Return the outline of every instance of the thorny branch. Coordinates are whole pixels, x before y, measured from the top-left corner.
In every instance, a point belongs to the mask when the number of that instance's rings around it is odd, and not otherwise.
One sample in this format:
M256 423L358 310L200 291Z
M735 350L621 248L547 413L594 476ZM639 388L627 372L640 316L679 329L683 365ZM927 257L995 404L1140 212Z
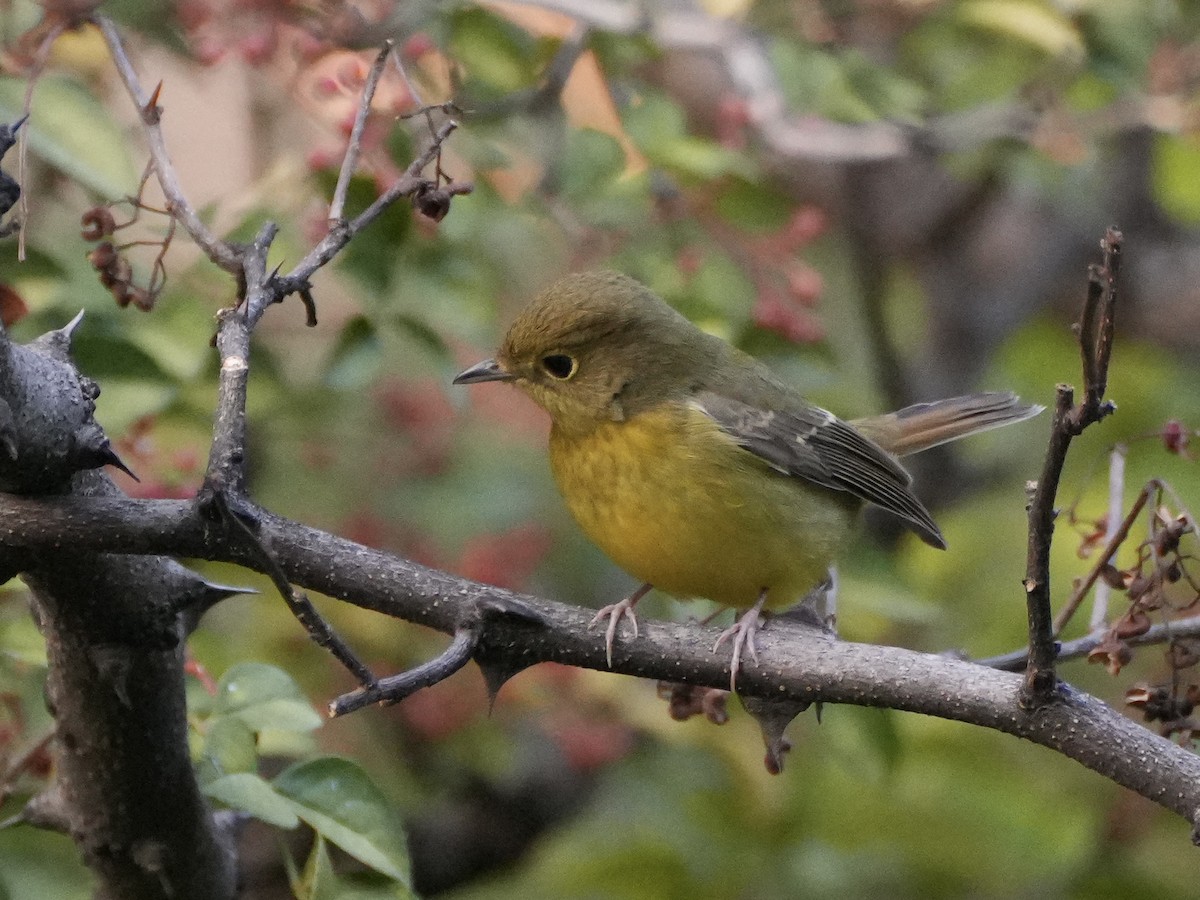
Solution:
M1016 701L1019 678L974 663L895 648L831 640L812 629L780 621L761 632L761 664L747 664L738 683L744 695L811 703L819 701L888 707L963 721L1013 734L1047 746L1195 822L1200 805L1200 757L1150 732L1087 695L1061 685L1059 703L1045 707L1035 716L1023 714ZM272 548L289 581L365 608L456 635L486 608L498 604L499 613L485 615L473 651L494 691L510 675L543 660L608 671L603 642L586 629L591 611L471 582L256 510L260 539ZM254 565L245 548L215 536L198 517L194 504L183 501L138 501L126 499L28 498L0 494L0 517L12 526L0 532L0 549L29 554L68 542L82 550L142 553L163 552ZM640 677L720 688L728 684L728 660L711 652L715 628L653 621L645 623L639 641L617 645L611 671ZM442 664L461 660L462 644Z
M4 556L4 573L23 572L46 608L45 625L51 656L50 679L59 719L79 728L59 749L59 774L53 787L28 807L27 821L68 824L87 862L97 874L100 896L148 897L154 889L177 896L225 897L233 895L235 861L228 831L208 810L187 760L181 640L195 624L200 612L230 592L204 581L172 561L157 557L88 555L72 547L71 565L59 564L62 543L53 553L20 561ZM204 488L190 508L206 540L226 544L252 568L269 573L294 614L319 644L328 648L353 672L366 696L377 689L374 677L316 612L305 594L293 589L275 548L261 539L261 516L246 497L246 407L251 333L269 306L296 292L302 298L309 324L317 322L310 278L391 203L407 196L421 212L439 218L447 213L453 196L471 191L468 183L451 184L439 165L442 145L457 125L450 118L437 129L425 149L386 194L349 222L342 222L286 277L270 270L267 261L277 227L266 221L252 244L237 246L208 230L184 192L168 154L161 126L160 85L149 95L143 90L115 24L99 14L91 19L101 31L126 90L136 106L152 159L146 171L159 181L169 213L214 263L237 278L238 303L220 312L216 342L221 362L216 420ZM131 631L159 642L147 647L132 639L126 655L137 679L136 698L125 706L107 678L87 679L88 665L75 665L94 642L129 620ZM149 781L156 787L126 808L116 792L129 771L145 766L148 753L163 764ZM30 453L16 440L27 436L4 426L6 407L0 397L0 452L17 461ZM169 867L139 866L138 848L151 840L172 858ZM127 281L113 250L103 269L114 287ZM348 148L344 171L352 171L361 141L361 128ZM120 464L110 450L85 459L86 465ZM90 590L98 578L123 603L132 604L128 616L104 590ZM55 363L71 370L68 336ZM377 77L363 94L363 116L370 105ZM98 475L99 497L117 489ZM421 175L434 159L439 162L433 179ZM35 491L34 486L14 484L9 490ZM0 330L0 350L11 347ZM143 589L137 578L153 584L155 591Z

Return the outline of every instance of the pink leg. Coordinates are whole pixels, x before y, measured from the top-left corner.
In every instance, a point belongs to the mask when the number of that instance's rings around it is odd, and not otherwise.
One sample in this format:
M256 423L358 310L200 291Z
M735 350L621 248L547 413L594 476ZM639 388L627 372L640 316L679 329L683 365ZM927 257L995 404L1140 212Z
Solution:
M635 639L638 635L638 627L634 608L643 596L651 590L653 586L649 583L644 583L632 595L615 604L607 605L599 610L589 624L589 628L607 617L608 621L605 637L606 655L608 666L612 668L612 652L615 635L618 624L623 617L627 617L631 621Z
M713 648L714 652L728 639L732 638L733 652L731 662L730 690L736 693L736 682L744 651L748 653L757 665L758 661L756 639L757 633L762 622L761 613L767 598L767 589L763 587L755 604L730 627L719 636Z

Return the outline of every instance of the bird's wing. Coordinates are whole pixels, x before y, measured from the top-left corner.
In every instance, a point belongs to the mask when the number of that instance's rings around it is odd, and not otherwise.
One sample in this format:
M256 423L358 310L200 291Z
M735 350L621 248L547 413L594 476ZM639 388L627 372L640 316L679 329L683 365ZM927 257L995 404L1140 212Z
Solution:
M806 480L829 489L847 492L897 515L921 538L935 547L944 548L945 542L933 518L909 488L910 477L894 458L849 425L827 411L813 406L797 407L785 410L764 410L738 400L705 391L694 396L693 403L741 446L781 473Z

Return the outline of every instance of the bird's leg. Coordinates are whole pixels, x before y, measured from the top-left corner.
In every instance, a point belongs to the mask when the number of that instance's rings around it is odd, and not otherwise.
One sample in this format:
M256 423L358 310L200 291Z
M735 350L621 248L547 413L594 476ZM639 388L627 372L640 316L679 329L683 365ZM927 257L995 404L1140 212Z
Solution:
M644 583L628 597L615 604L606 605L598 611L589 624L589 629L597 623L607 617L608 621L605 637L606 658L610 669L612 665L612 652L615 635L618 624L623 617L627 617L631 622L635 638L639 635L638 626L634 608L641 598L652 589L653 585L649 583Z
M714 653L726 639L732 639L733 652L731 662L730 691L736 693L736 682L743 654L748 651L756 664L758 663L756 637L762 621L761 613L767 599L768 589L763 588L753 606L719 636L713 648Z

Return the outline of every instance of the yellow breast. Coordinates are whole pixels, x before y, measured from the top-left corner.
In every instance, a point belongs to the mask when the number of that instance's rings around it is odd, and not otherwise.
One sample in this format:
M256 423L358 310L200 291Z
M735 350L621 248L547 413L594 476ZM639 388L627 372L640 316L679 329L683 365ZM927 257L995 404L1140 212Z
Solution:
M768 606L778 607L792 604L824 579L836 552L846 540L859 505L856 498L780 474L737 445L699 410L681 404L644 412L627 421L606 423L582 435L569 435L556 428L551 432L550 455L553 474L570 510L587 535L624 570L676 596L705 597L725 605L747 608L764 588L768 590Z

